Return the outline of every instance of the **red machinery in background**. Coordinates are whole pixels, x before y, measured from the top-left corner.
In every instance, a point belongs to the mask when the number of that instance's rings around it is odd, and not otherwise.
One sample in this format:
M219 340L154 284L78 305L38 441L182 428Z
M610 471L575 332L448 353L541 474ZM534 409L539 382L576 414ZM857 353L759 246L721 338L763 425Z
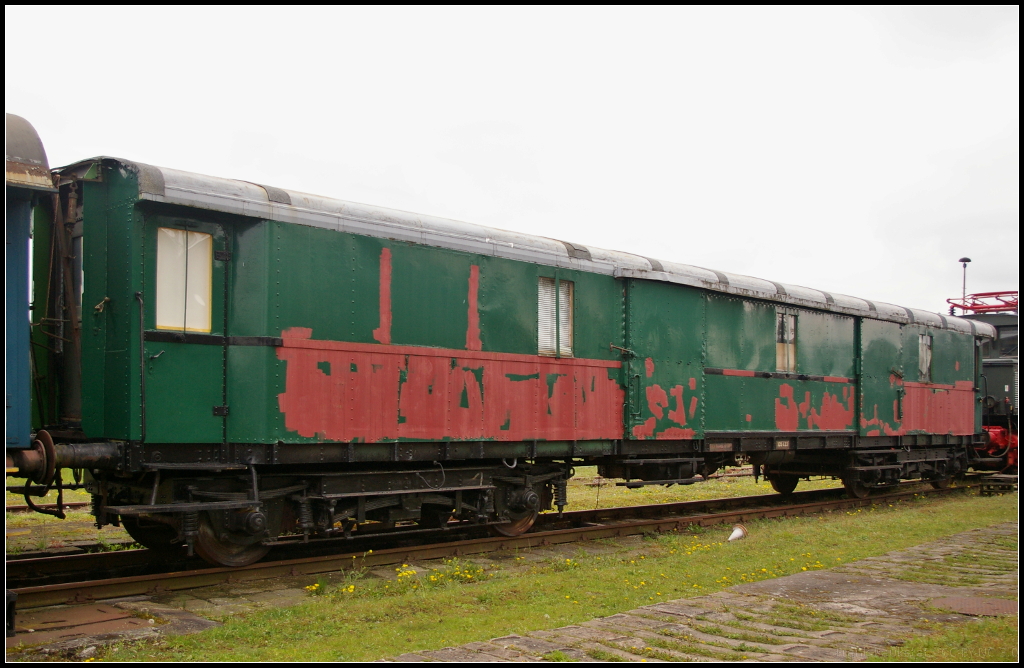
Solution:
M965 318L971 314L1000 313L1018 312L1018 291L997 291L971 294L965 296L961 299L946 299L950 305L950 315L954 315L954 309L959 308Z
M1018 363L1017 340L1018 318L1018 291L997 291L970 294L958 299L948 299L951 315L959 308L962 317L985 322L997 328L998 339L984 345L981 351L982 362L981 391L983 427L988 436L986 445L978 450L979 460L973 467L1016 474L1018 455Z

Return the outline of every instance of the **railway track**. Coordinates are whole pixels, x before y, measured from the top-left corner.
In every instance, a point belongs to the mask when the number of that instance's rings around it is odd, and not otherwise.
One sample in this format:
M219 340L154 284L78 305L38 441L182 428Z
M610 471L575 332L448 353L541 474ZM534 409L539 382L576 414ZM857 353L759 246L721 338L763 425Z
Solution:
M64 511L75 510L81 510L88 509L92 505L88 502L67 502L63 504ZM26 505L10 505L6 506L6 513L24 513L35 512L35 510ZM38 508L53 510L57 509L57 504L37 504Z
M485 527L453 525L448 529L412 531L375 537L389 542L392 547L371 547L374 537L326 539L314 544L280 545L267 560L241 568L209 567L199 559L172 555L155 559L151 550L135 550L8 561L8 585L17 595L18 610L60 604L86 603L107 598L181 590L220 584L339 571L354 567L374 567L434 559L650 533L681 530L692 525L707 526L762 518L795 516L867 506L920 496L961 492L973 485L938 490L913 482L888 493L863 499L845 498L842 489L798 492L783 501L777 494L678 503L567 512L560 518L553 514L540 516L534 531L512 538L480 535ZM335 548L345 545L345 551L310 555L310 549L323 550L333 541ZM42 585L30 583L60 579ZM296 546L305 556L297 557ZM396 540L408 543L394 546Z
M7 579L19 586L55 584L58 578L101 579L104 571L110 576L135 575L131 570L152 567L170 571L202 568L207 563L196 557L188 558L184 552L158 554L145 549L107 551L98 544L77 546L85 553L68 555L50 555L38 553L10 557L7 562ZM303 543L300 538L287 538L278 542L275 549L263 563L296 557L295 551L301 550L304 556L322 556L343 549L347 555L395 547L405 547L434 543L444 543L490 536L487 527L471 523L451 523L444 529L419 529L415 527L382 535L367 534L321 539L309 544ZM563 514L545 513L538 516L530 536L538 532L639 519L698 514L740 508L779 505L781 496L774 494L572 511ZM823 490L811 490L794 493L787 500L805 503L833 498L845 493L841 488Z

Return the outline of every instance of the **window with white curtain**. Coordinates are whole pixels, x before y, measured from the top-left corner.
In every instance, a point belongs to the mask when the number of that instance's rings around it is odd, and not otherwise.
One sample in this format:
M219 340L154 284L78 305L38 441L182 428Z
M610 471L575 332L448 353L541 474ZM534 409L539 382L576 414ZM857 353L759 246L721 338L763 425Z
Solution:
M210 333L212 320L212 283L213 239L209 234L170 228L159 228L157 240L156 293L156 329Z
M571 357L573 348L573 281L558 280L558 297L556 309L556 279L541 277L538 280L538 354L549 356L557 356L566 357Z

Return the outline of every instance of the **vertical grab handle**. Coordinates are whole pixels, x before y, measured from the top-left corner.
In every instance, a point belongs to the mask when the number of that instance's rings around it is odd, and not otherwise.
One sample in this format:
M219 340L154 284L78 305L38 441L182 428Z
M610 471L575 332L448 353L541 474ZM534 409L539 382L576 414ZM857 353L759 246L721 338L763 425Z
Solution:
M139 344L140 348L139 353L140 381L140 443L145 443L146 439L146 399L145 370L145 334L144 325L145 323L143 293L139 291L134 294L139 304Z
M641 414L640 403L640 374L633 374L630 378L630 391L632 398L630 408L630 415L636 417Z

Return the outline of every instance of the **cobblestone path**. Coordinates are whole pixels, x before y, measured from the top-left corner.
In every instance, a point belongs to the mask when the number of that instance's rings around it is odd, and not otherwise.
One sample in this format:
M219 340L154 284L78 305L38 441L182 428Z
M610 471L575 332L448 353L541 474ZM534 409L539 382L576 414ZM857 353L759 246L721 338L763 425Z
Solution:
M1011 522L957 534L951 537L832 568L735 586L710 595L661 603L571 626L393 657L398 661L528 661L559 660L600 661L724 661L749 660L773 661L808 660L839 661L860 660L899 644L918 631L914 626L926 622L954 622L972 619L952 609L979 609L1016 597L1018 578L1018 523Z

